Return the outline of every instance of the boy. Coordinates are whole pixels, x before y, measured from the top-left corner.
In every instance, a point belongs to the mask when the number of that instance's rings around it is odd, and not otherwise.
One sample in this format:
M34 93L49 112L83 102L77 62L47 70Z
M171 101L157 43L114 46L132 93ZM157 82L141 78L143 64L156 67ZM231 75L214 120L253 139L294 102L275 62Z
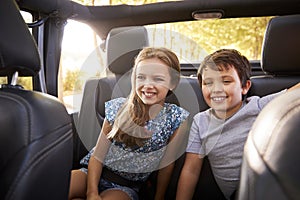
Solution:
M256 96L246 98L247 93L251 86L250 76L251 68L250 64L247 58L235 50L227 49L221 49L206 57L200 66L197 75L204 98L210 109L195 115L191 128L188 145L186 151L186 159L179 180L176 200L177 199L187 200L192 198L202 166L203 158L207 155L210 162L215 179L224 195L228 200L232 196L237 188L240 176L240 167L241 167L244 145L251 127L257 116L263 107L274 98L285 91L283 91L260 98ZM298 83L293 89L300 86Z

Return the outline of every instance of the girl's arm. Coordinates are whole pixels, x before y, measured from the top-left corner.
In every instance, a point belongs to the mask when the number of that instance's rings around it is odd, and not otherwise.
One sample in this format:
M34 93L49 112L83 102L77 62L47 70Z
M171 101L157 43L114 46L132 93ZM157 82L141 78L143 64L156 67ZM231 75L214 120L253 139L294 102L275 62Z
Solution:
M164 155L161 161L160 162L160 166L159 168L161 169L167 166L171 163L172 163L182 155L183 155L186 149L187 142L188 138L188 120L185 120L173 134L170 139L168 145L166 146L166 150Z
M102 171L103 164L105 157L110 145L110 141L106 137L109 132L111 129L111 127L107 120L104 120L101 132L98 139L97 143L95 147L95 150L89 161L88 168L87 192L86 195L87 195L87 199L91 200L94 199L101 199L98 192L98 186L100 179Z
M102 163L96 159L95 160L94 156L91 156L90 161L89 159L88 172L87 191L86 195L88 200L96 199L95 200L101 199L98 192L98 186L102 170Z
M155 198L153 199L158 200L164 200L165 198L165 193L167 189L167 187L170 181L174 166L174 162L169 165L159 170L157 178L157 184Z
M174 133L170 139L170 140L166 149L166 151L160 163L160 169L158 173L156 191L155 200L164 199L166 190L170 180L173 171L174 165L175 160L179 157L185 152L185 148L186 146L184 141L187 139L187 120L182 123L182 124Z

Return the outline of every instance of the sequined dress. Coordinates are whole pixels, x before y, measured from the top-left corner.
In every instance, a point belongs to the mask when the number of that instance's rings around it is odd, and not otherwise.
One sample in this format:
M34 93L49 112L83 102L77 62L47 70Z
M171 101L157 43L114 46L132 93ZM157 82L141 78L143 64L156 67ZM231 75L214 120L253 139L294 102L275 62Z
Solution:
M157 170L161 159L163 156L170 138L174 132L187 118L189 114L186 110L173 104L165 103L157 116L153 119L149 120L145 126L146 130L152 132L152 136L150 139L146 140L143 146L134 148L128 147L123 143L112 140L112 143L105 158L104 165L106 167L115 173L129 180L136 181L144 181L147 179L151 172ZM107 121L112 125L116 116L118 111L127 99L124 98L116 98L105 103L105 116ZM81 164L87 165L90 156L93 152L93 148L86 157L81 160Z

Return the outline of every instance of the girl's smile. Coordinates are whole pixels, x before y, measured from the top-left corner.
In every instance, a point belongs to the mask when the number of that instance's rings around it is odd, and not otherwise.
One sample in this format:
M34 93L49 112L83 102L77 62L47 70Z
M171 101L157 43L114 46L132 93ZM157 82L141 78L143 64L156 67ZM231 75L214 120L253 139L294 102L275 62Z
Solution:
M158 104L163 105L165 99L169 89L172 89L170 84L171 80L170 71L169 66L168 66L160 60L156 58L147 59L142 61L137 65L136 76L136 92L139 97L143 102L143 103L147 105L151 105Z

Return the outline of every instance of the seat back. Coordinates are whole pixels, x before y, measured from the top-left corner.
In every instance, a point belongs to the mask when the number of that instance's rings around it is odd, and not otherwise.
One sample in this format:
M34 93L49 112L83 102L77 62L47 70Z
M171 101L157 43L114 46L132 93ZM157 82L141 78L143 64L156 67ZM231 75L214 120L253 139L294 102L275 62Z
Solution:
M299 132L300 128L300 90L298 89L284 94L275 99L266 106L259 115L250 132L245 146L244 157L241 172L241 180L237 199L244 200L286 199L293 200L299 199L300 195L300 173L299 169L300 165L300 158L296 152L300 152L300 136Z
M249 96L257 95L258 96L262 96L276 92L290 87L298 82L300 77L300 59L299 55L300 37L299 39L300 31L300 15L293 15L289 16L285 16L277 17L271 19L267 27L264 39L262 51L262 59L261 64L262 70L267 74L262 76L253 76L251 79L252 85L249 91Z
M300 158L294 153L299 152L299 145L300 137L299 133L300 109L300 91L296 90L284 94L276 98L265 107L259 115L254 124L249 134L244 151L244 156L242 165L240 185L238 191L238 199L242 200L279 199L299 199L300 195L300 174L298 169L300 166ZM300 36L300 15L295 15L291 16L282 16L273 18L268 25L264 42L262 63L263 69L272 76L258 77L253 80L252 92L260 96L290 87L300 81L300 59L299 54Z
M2 27L0 34L0 75L8 77L10 83L1 85L0 92L0 186L0 193L1 199L9 200L56 199L67 199L68 195L70 172L72 165L72 131L71 120L64 106L56 98L49 95L38 92L24 90L21 86L15 84L18 74L25 76L36 76L40 69L40 63L39 54L35 43L21 15L15 2L10 0L2 0L0 10L0 27Z

